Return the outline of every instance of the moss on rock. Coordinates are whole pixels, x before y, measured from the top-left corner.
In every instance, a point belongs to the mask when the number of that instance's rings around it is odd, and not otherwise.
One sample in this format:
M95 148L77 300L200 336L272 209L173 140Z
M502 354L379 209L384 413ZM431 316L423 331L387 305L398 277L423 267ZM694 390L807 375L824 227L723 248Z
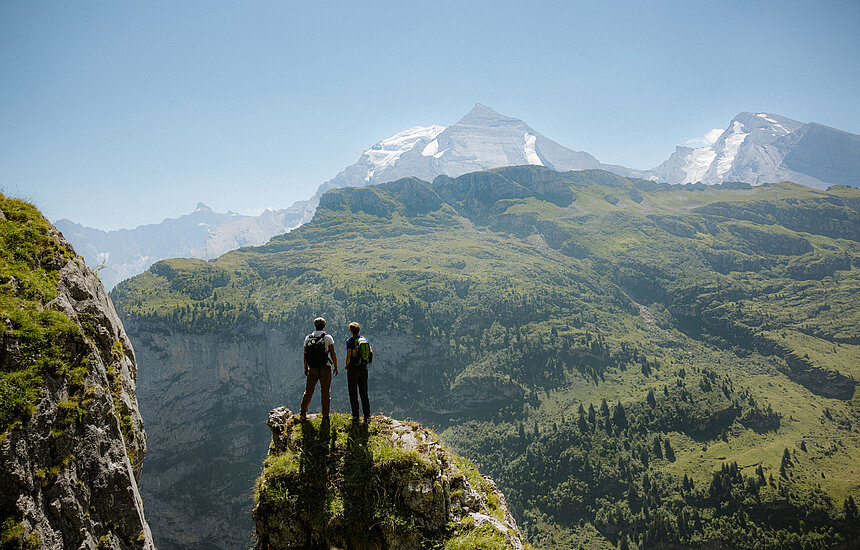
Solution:
M256 524L258 549L292 548L354 548L523 549L522 538L502 495L491 480L483 476L467 461L445 450L433 433L413 423L406 423L377 415L367 423L353 423L349 415L334 414L328 419L314 417L304 423L283 406L270 412L268 423L273 433L272 444L256 486L256 507L253 513Z

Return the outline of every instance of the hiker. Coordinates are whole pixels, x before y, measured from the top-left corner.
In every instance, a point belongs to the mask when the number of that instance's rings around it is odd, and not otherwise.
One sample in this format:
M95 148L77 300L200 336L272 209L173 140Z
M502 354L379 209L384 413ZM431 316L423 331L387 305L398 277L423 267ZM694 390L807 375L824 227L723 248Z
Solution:
M300 417L302 421L306 420L307 411L314 392L317 381L320 383L322 416L324 420L329 417L330 401L330 388L332 377L332 365L334 377L338 375L338 366L333 337L324 331L326 324L325 318L319 317L314 320L315 331L306 336L304 343L304 371L306 378L306 385L300 408Z
M373 351L368 340L364 336L359 336L360 326L357 322L351 322L348 327L352 335L346 342L347 353L345 367L347 371L349 396L352 412L353 421L357 422L359 418L359 406L357 392L360 396L365 422L370 420L370 408L368 394L368 363L372 362Z

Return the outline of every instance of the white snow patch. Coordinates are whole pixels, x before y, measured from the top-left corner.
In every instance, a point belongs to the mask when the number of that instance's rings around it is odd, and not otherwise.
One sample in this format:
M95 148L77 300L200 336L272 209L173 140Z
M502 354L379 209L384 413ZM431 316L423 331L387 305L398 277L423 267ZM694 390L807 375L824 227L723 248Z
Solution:
M422 156L432 156L437 159L442 157L449 149L445 149L441 151L438 150L439 146L438 140L435 139L426 146L422 152Z
M438 125L433 125L428 127L415 126L381 141L363 153L363 160L374 166L364 181L369 181L375 171L392 165L406 152L410 150L419 143L428 140L434 140L446 127Z
M685 141L685 145L689 147L705 147L713 145L719 138L722 134L724 130L719 128L714 128L703 136Z
M532 165L538 165L543 166L543 163L537 153L535 148L536 140L536 135L533 135L526 132L524 135L524 152L527 162Z
M717 162L716 176L721 176L730 170L738 152L743 142L749 134L743 132L743 127L740 122L736 121L733 123L732 134L724 140L722 154Z
M201 226L208 226L209 224L202 222L200 222L196 225Z
M754 116L759 117L770 123L775 127L781 130L787 134L792 132L786 128L775 120L769 117L768 117L766 113L759 113Z
M782 125L773 121L774 123L774 127L780 130L786 134L786 135L792 132L786 128Z
M695 149L686 157L686 162L683 168L685 175L684 179L682 183L694 183L702 180L716 157L716 152L713 147L708 146Z
M438 150L439 145L438 140L434 139L424 148L422 152L422 156L432 156L436 154Z

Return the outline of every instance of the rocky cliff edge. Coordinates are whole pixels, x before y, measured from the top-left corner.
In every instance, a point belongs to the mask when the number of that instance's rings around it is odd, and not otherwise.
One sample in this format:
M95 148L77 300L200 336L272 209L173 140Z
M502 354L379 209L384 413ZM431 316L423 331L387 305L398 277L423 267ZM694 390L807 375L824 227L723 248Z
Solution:
M0 548L154 549L137 485L147 444L135 394L136 366L133 349L101 282L59 233L31 205L0 196L0 524Z
M253 512L257 535L256 549L315 548L410 549L429 548L452 549L457 548L524 549L523 539L501 493L492 480L482 475L466 460L444 449L433 433L415 424L375 415L368 423L353 423L349 415L333 414L328 421L314 415L305 423L283 406L269 412L268 424L273 435L269 453L256 487L256 507Z

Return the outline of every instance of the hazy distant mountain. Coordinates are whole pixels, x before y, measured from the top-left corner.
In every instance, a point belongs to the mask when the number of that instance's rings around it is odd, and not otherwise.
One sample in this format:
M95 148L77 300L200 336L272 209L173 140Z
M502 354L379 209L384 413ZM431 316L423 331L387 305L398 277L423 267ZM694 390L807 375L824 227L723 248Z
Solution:
M157 224L142 225L136 228L107 231L83 226L67 219L58 220L55 224L91 268L104 265L98 274L108 291L119 282L144 271L157 260L174 257L215 258L228 251L245 246L255 246L267 242L272 236L286 232L307 220L302 219L307 201L301 201L287 209L274 210L268 209L257 216L213 212L209 207L200 202L192 213L176 218L169 218Z
M752 184L783 181L790 181L818 188L825 188L835 184L860 186L860 136L813 123L803 123L771 113L743 113L736 116L714 144L698 148L680 147L663 163L647 173L648 177L670 183L690 183L700 181L709 185L731 181L740 181Z

